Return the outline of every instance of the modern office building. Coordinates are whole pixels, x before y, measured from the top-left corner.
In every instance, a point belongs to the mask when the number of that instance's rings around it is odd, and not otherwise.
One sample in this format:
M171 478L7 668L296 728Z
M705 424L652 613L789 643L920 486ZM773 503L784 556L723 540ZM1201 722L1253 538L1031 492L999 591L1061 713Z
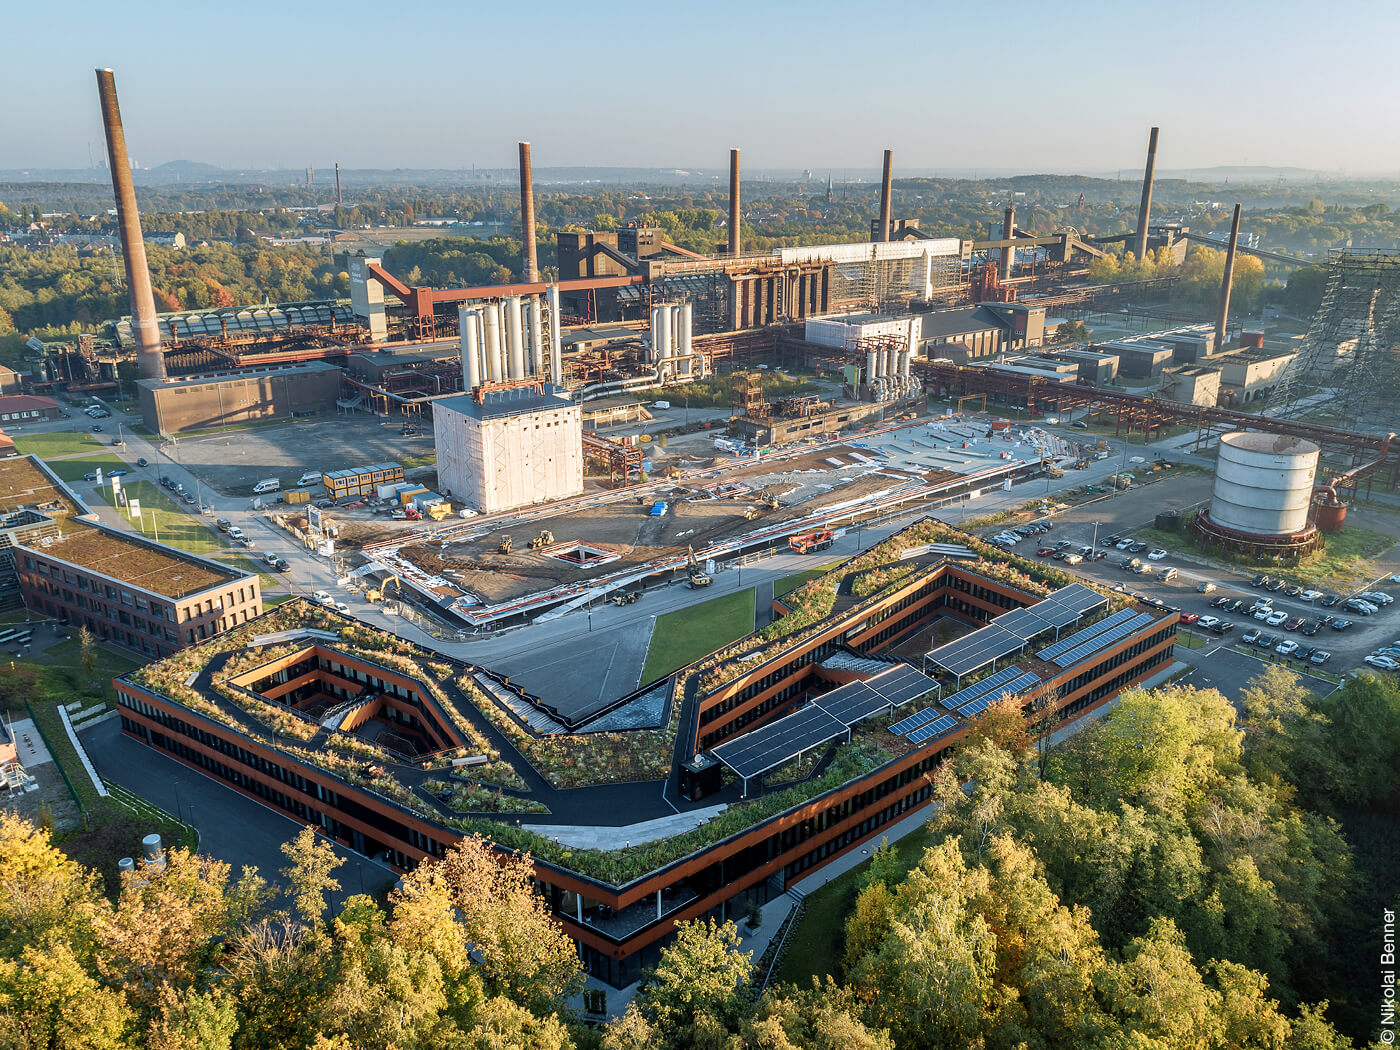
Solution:
M763 903L929 800L933 772L982 710L1012 696L1042 729L1076 717L1169 667L1179 614L1104 594L926 518L774 604L790 631L749 636L568 726L554 720L569 698L540 698L485 668L462 663L299 601L116 680L124 733L399 869L442 854L462 835L481 833L503 850L529 849L540 891L593 976L622 988L653 963L680 919L737 915L751 902ZM928 651L917 667L889 654L918 642L940 617L962 624L966 636ZM847 576L870 581L871 591L835 597L835 586ZM677 817L688 818L680 831L648 832L649 822ZM871 578L885 564L914 571Z

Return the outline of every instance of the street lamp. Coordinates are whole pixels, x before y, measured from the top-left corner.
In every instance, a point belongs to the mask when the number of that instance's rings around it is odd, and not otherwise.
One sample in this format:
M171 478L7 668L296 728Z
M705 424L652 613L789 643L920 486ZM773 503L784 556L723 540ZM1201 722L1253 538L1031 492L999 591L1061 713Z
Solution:
M172 783L174 790L177 809L177 820L183 821L179 790L179 783L178 779L173 779Z
M1093 528L1093 536L1092 545L1097 551L1097 536L1098 528L1102 523L1098 521L1092 522Z

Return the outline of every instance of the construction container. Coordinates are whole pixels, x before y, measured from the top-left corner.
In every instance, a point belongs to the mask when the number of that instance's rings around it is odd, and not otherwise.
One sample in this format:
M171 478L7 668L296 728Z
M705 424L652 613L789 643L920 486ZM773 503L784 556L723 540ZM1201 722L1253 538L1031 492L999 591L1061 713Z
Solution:
M309 501L311 497L311 493L307 490L288 490L282 493L282 498L283 502L288 504L303 503Z
M337 499L348 496L361 496L375 494L384 483L402 482L404 476L402 467L394 462L377 464L322 474L322 481L332 499Z

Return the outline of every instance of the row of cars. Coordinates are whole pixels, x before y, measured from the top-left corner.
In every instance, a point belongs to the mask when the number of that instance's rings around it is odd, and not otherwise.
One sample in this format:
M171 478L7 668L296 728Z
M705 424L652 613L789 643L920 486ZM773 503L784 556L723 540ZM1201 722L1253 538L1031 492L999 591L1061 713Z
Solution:
M1273 593L1281 592L1286 596L1304 602L1314 602L1323 607L1330 608L1340 604L1345 610L1364 616L1373 615L1394 602L1394 597L1384 592L1372 590L1363 592L1349 598L1333 593L1327 593L1313 589L1304 589L1301 585L1291 584L1279 577L1271 577L1266 574L1259 574L1251 580L1251 587L1261 588Z
M1052 526L1049 521L1035 521L1027 524L1006 529L990 538L993 543L1005 549L1010 549L1023 539L1049 532Z

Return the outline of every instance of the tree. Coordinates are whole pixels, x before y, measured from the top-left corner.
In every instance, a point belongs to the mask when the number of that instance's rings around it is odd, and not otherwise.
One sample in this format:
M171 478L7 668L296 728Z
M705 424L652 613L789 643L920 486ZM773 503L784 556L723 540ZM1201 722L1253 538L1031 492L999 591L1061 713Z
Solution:
M986 742L1019 758L1031 748L1030 728L1023 708L1024 702L1020 696L1006 696L1000 701L990 706L973 722L964 739L963 746L970 748Z
M282 845L280 850L291 860L291 865L280 872L287 881L294 912L308 927L319 927L326 907L326 893L340 891L341 883L333 877L333 872L343 865L344 861L337 857L330 843L319 837L311 826L302 829L295 839Z
M752 975L751 953L738 952L739 937L734 923L717 924L713 919L678 923L675 940L662 949L660 963L644 979L634 1000L640 1011L672 1045L688 1045L688 1034L697 1028L733 1032L745 1010L744 990Z
M1221 995L1207 986L1185 946L1181 933L1170 920L1156 919L1147 934L1128 945L1123 962L1109 962L1101 976L1098 987L1109 1008L1125 1027L1155 1041L1166 1050L1207 1050L1220 1045L1224 1029L1221 1013Z
M96 638L85 624L79 631L80 664L87 682L90 686L96 679L99 656L96 647Z
M754 1050L826 1050L831 1047L846 1050L892 1050L894 1044L887 1031L868 1028L860 1018L859 1004L851 992L828 977L825 985L815 980L810 988L800 990L790 986L777 991L769 990L761 997L753 1014L741 1027L743 1045Z
M0 1017L5 1019L0 1034L4 1046L17 1048L42 1047L51 1050L123 1050L131 1045L129 1039L135 1020L119 991L105 987L86 971L69 946L59 943L26 946L16 957L0 961Z
M0 958L17 959L25 946L66 944L85 954L94 935L94 925L103 910L95 878L51 845L49 833L10 812L0 812L0 901Z

